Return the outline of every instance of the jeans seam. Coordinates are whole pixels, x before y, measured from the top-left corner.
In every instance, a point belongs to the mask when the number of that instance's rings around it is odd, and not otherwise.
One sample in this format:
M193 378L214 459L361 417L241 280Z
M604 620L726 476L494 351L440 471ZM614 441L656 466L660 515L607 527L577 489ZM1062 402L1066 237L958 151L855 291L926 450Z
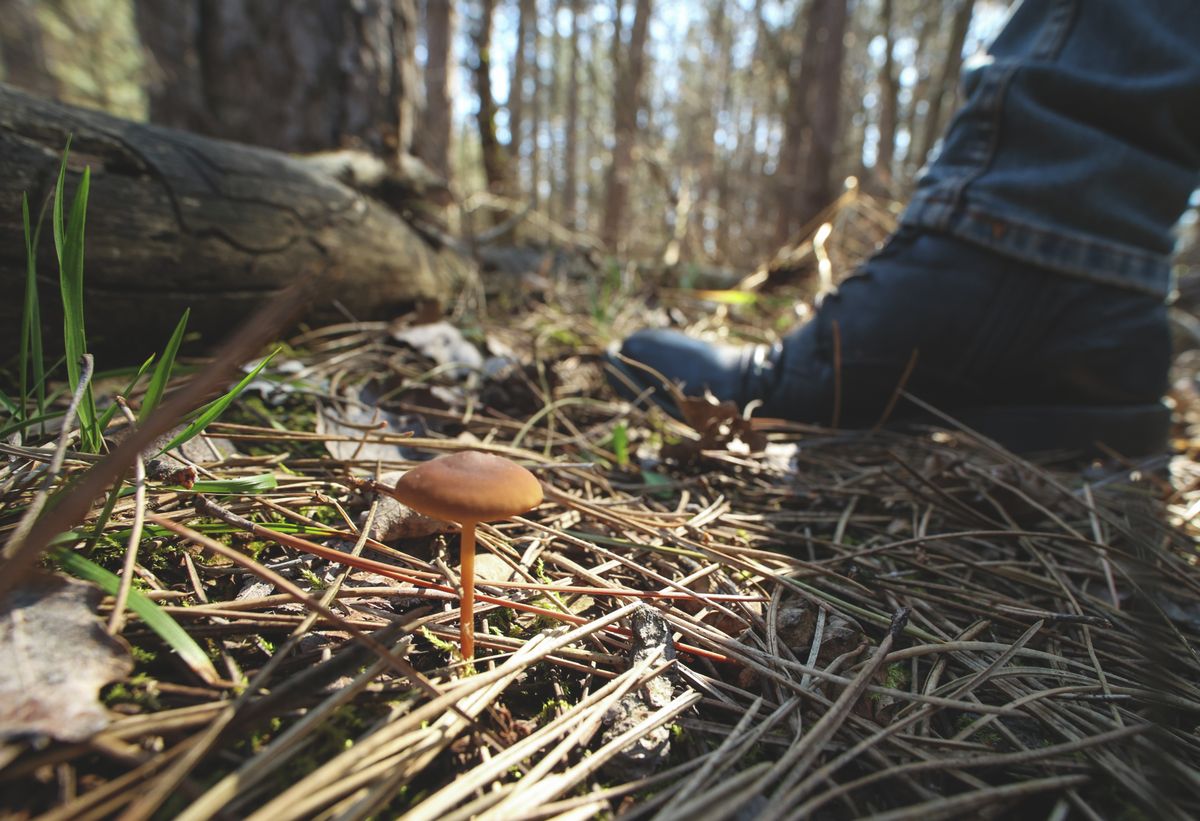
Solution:
M929 197L905 215L904 224L926 227L942 231L974 244L989 248L1011 258L1078 278L1162 297L1170 290L1155 284L1169 281L1169 265L1155 255L1088 237L1064 233L1062 229L1049 229L1006 215L997 214L978 204L955 210L951 218L936 221L925 218L931 210L936 215L935 201L943 197Z
M999 148L1002 116L1004 100L1013 77L1019 69L1019 65L1014 65L996 76L984 78L985 83L994 79L983 107L991 116L985 133L980 135L980 143L985 137L988 143L974 170L962 176L958 181L951 194L953 203L946 216L948 220L963 207L967 188L990 168Z
M991 115L986 134L980 134L980 143L986 138L988 142L973 171L965 174L957 181L951 193L953 203L945 218L952 219L955 212L962 208L968 187L991 167L1000 146L1004 102L1013 78L1025 62L1020 60L993 77L985 77L983 81L992 87L980 89L981 97L987 93L981 108ZM1032 50L1032 58L1039 60L1049 60L1057 58L1065 44L1067 35L1075 18L1078 0L1056 0L1051 7L1046 21Z

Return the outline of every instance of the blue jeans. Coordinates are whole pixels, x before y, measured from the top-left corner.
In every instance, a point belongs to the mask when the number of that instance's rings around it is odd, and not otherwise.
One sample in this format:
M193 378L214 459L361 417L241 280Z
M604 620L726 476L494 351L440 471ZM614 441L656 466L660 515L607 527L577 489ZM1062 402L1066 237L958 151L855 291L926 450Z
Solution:
M1173 229L1200 180L1200 4L1195 0L1025 0L1019 4L982 63L964 72L966 101L950 125L939 155L924 172L902 220L906 225L944 232L1016 259L1056 271L1158 296L1169 293Z

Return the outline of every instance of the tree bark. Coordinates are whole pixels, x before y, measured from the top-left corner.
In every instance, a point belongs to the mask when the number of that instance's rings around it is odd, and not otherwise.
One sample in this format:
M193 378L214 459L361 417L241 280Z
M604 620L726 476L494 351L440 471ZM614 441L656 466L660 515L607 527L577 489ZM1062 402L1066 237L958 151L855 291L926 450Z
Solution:
M806 146L808 107L805 91L813 73L819 43L815 37L809 37L816 31L811 28L812 6L806 17L797 10L793 25L794 30L804 26L805 35L798 59L784 50L770 32L762 16L759 4L759 37L770 46L766 52L772 56L786 78L786 101L783 116L783 135L779 150L778 164L774 177L776 208L775 244L780 247L788 242L797 223L793 205L800 185L800 170ZM823 0L811 0L815 5Z
M885 191L892 186L896 135L898 123L899 85L895 70L893 20L893 0L881 0L880 23L885 42L885 54L879 77L879 137L875 168L876 180Z
M528 117L529 123L527 128L529 144L528 157L529 200L535 210L540 204L540 198L542 162L540 139L544 113L543 95L547 93L547 88L542 75L540 55L543 46L540 30L537 24L538 13L536 0L531 0L530 5L533 16L529 34L531 57L528 67L532 85L531 92L528 96Z
M58 83L48 70L41 26L35 17L35 0L0 0L0 53L3 59L3 81L37 95L52 98L59 94Z
M929 96L931 92L931 72L929 68L930 58L928 54L929 42L937 42L940 32L944 0L938 0L923 7L917 28L915 54L918 67L918 78L903 117L904 123L903 127L909 137L903 164L903 188L910 188L913 178L923 161L923 157L918 157L918 121L924 122L929 116ZM922 104L926 108L921 111Z
M185 307L193 309L189 326L210 345L272 295L300 278L312 278L316 295L308 315L314 322L345 316L332 302L358 318L383 318L425 300L447 300L473 279L472 267L450 250L434 248L391 211L299 160L277 152L208 138L41 100L0 84L0 287L11 297L0 301L0 334L13 346L20 319L25 260L20 213L21 193L28 193L34 215L52 193L63 147L73 134L68 187L73 190L85 163L93 172L86 234L85 297L91 343L105 351L119 345L124 361L140 360L150 351L161 348ZM51 232L47 229L38 255L45 318L58 303Z
M812 0L807 12L801 64L789 102L803 106L798 131L791 134L792 139L802 138L800 144L784 145L792 154L796 175L792 180L794 188L785 189L779 241L786 242L793 231L810 221L836 197L835 158L839 134L842 76L845 53L844 37L847 20L847 0Z
M476 119L480 138L482 158L488 190L495 195L506 196L510 194L509 169L504 149L497 136L496 121L497 106L492 92L490 76L491 58L490 52L495 0L481 0L480 7L481 14L472 35L476 54L472 69L479 105ZM497 212L495 219L497 224L502 223L506 215Z
M450 147L452 131L451 97L450 91L453 69L452 50L454 19L452 3L442 0L424 0L425 37L427 58L424 69L425 103L422 115L422 125L414 147L417 154L432 170L448 182L451 180Z
M526 88L527 81L526 74L531 64L536 68L536 46L531 46L530 35L537 27L537 13L534 0L519 0L515 47L509 92L507 104L510 136L509 148L512 167L518 180L522 177L521 172L526 133L525 116L527 99ZM518 181L513 188L520 186Z
M562 208L562 223L572 229L577 228L577 210L579 147L578 133L580 84L579 79L580 45L580 17L582 13L582 0L570 0L571 18L568 73L567 80L566 120L564 128L564 174Z
M137 26L158 70L150 91L150 119L157 124L289 152L311 152L341 148L361 148L383 158L398 156L411 148L416 75L414 62L415 11L411 0L305 0L135 0Z
M614 129L614 144L608 177L601 240L608 249L616 250L621 238L633 167L633 148L637 133L637 120L641 105L641 88L645 64L645 46L651 11L651 0L638 0L631 30L628 51L621 63L613 103Z
M947 118L947 109L951 108L946 98L954 99L962 64L962 52L973 13L975 0L959 0L954 15L950 35L950 41L946 48L945 59L929 100L929 111L924 138L921 145L920 157L922 162L926 159L941 135L942 127Z

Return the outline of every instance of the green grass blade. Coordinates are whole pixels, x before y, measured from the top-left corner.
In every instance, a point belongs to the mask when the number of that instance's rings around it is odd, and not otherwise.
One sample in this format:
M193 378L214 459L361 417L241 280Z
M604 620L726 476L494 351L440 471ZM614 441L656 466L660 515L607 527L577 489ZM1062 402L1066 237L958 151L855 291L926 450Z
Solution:
M102 536L103 532L109 521L119 499L125 495L124 490L132 492L134 489L125 485L125 474L121 474L113 488L109 493L105 506L98 517L92 529L92 533L86 542L83 551L86 557L90 557L93 553L96 545Z
M27 195L22 194L22 219L26 250L26 277L19 356L21 417L26 418L31 393L36 392L37 396L35 404L38 415L45 415L45 389L43 344L39 302L36 278L36 256L45 210L40 213L36 228L31 228Z
M139 368L120 394L123 398L130 396L137 384L155 359L153 353ZM103 433L119 409L119 405L114 401L100 417L97 422L97 428L99 432Z
M65 236L62 204L65 198L65 180L67 161L73 136L68 136L58 178L56 184L54 201L55 205L52 211L52 223L54 240L58 263L61 269L63 263Z
M191 492L217 495L224 494L230 495L251 494L278 488L278 484L274 472L252 476L221 480L198 480L189 488L177 488Z
M64 153L57 183L54 210L55 243L60 265L60 285L64 315L64 345L69 382L73 389L78 385L81 369L81 358L87 351L84 317L83 290L84 239L88 196L90 186L90 169L85 168L76 191L69 220L63 229L64 191L68 155ZM98 453L102 443L98 425L93 391L88 385L78 411L81 431L81 448L87 452Z
M172 373L176 356L182 341L190 313L190 308L185 310L166 346L151 378L139 412L139 418L145 419L153 410L157 406L163 395Z
M25 422L25 415L17 400L12 399L4 392L0 390L0 406L3 406L4 410L17 420L17 424L23 426Z
M14 432L23 431L34 426L60 417L64 415L64 411L55 411L50 413L29 417L22 420L15 421L0 428L0 439L4 439Z
M626 467L630 463L628 429L626 423L620 422L614 428L610 440L610 445L620 467Z
M201 432L212 422L220 416L241 392L282 349L278 347L251 371L232 389L224 395L205 406L201 413L164 447L158 453L163 453L193 438Z
M128 606L146 625L162 638L199 677L209 683L218 681L220 677L206 653L174 619L138 590L132 588L129 593ZM119 577L89 560L68 549L60 547L54 550L54 555L64 569L78 577L94 583L112 597L117 594L120 584Z

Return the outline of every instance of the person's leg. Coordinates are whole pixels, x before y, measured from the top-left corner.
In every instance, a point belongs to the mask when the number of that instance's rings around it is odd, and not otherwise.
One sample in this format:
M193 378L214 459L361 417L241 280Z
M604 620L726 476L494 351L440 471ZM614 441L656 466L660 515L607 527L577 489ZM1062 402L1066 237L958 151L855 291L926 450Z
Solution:
M1200 178L1200 13L1192 0L1026 0L1018 5L984 59L963 73L967 100L951 124L939 155L923 175L902 221L907 225L946 232L1034 265L1166 297L1174 228Z
M1200 156L1200 16L1188 9L1191 0L1027 0L1017 8L985 62L966 71L967 102L949 127L941 153L923 176L898 232L884 249L821 304L814 319L769 350L719 349L668 331L641 331L624 342L621 356L648 364L693 395L708 389L720 399L761 403L756 414L811 422L868 425L878 420L914 356L916 364L905 385L913 394L978 425L1017 449L1084 446L1098 438L1132 451L1156 448L1166 432L1165 411L1157 401L1165 386L1169 347L1163 299L1168 289L1171 230L1199 179ZM651 387L654 380L612 356L611 361L639 386Z

